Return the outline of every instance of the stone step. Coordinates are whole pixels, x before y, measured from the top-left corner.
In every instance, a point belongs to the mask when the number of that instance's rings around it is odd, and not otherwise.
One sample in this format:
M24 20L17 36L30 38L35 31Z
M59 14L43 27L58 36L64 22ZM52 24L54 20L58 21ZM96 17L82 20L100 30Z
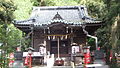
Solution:
M72 68L72 66L58 66L48 67L46 66L42 67L36 66L31 68ZM81 68L83 67L78 67Z
M72 66L55 66L51 67L43 66L35 66L31 68L74 68ZM86 68L109 68L109 66L108 65L105 65L101 66L89 66ZM85 68L82 66L77 66L75 68Z

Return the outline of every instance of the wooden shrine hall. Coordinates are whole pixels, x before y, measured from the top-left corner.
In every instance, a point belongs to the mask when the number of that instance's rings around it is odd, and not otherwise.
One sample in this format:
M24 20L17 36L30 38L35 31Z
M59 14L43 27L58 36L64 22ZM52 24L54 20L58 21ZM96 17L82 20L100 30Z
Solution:
M101 26L102 22L90 17L88 14L87 9L85 6L50 6L48 7L33 7L31 15L29 19L28 20L20 21L15 21L14 24L15 26L27 34L29 34L31 33L30 37L32 41L30 46L34 48L35 49L34 52L41 52L42 55L43 54L54 54L54 57L57 58L65 57L70 58L72 53L82 53L81 47L86 46L86 42L87 36L86 34L94 35L94 32ZM40 47L44 47L45 49L42 53L40 49ZM73 50L72 47L73 46L77 46L77 49Z

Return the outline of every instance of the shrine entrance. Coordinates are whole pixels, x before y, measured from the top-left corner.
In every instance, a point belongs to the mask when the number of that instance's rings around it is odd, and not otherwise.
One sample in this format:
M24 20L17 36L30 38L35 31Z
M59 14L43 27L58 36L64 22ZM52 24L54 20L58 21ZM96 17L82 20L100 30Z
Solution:
M68 47L68 41L67 40L63 41L65 40L61 40L59 43L59 53L62 54L68 54L68 50L69 52ZM57 54L58 52L58 41L51 41L50 44L51 49L50 47L50 53L53 54Z

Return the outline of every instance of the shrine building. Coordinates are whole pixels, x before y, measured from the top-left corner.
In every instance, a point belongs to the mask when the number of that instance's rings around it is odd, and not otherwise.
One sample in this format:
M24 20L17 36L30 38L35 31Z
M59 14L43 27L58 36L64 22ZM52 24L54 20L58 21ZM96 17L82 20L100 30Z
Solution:
M95 31L99 28L101 27L102 21L99 21L95 19L88 15L88 12L86 7L84 6L49 6L45 7L33 7L30 18L26 20L20 21L18 21L14 22L14 25L19 29L26 33L26 35L30 33L31 45L29 45L35 49L34 52L40 52L40 47L44 47L45 49L45 51L40 54L54 54L55 58L68 57L70 58L72 53L82 53L82 47L87 46L86 44L87 40L87 34L95 36L94 35ZM76 48L72 49L72 46L76 46Z

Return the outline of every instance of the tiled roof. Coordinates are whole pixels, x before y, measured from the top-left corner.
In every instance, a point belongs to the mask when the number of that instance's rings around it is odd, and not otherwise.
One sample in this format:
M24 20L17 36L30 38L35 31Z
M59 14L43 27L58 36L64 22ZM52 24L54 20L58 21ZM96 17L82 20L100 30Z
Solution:
M61 22L67 24L75 25L79 25L87 23L99 23L102 21L96 21L92 18L89 16L88 17L88 13L87 10L85 6L59 6L61 7L57 6L51 6L49 7L33 7L33 8L30 18L27 20L21 21L17 21L13 24L23 24L21 25L28 24L33 24L35 26L39 26L48 25L54 22ZM60 17L60 19L56 18L54 17Z

